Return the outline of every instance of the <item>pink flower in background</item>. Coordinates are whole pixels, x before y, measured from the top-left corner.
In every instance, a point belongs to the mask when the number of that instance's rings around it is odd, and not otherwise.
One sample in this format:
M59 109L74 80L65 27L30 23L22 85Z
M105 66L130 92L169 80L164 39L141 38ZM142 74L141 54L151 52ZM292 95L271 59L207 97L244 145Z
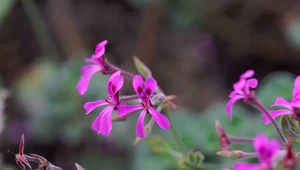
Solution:
M90 63L90 64L82 66L80 70L81 74L81 77L77 85L77 89L80 95L82 95L86 92L91 78L95 73L100 71L103 72L105 67L104 66L104 61L102 56L104 55L105 51L105 45L107 44L107 40L105 40L101 42L96 46L95 53L91 56L93 57L85 59L85 62Z
M299 76L295 78L294 84L293 95L292 100L288 101L287 102L284 98L280 97L277 98L274 103L271 107L278 106L283 107L283 109L275 110L269 110L269 112L274 119L279 116L288 114L293 115L293 116L296 120L300 121L300 76ZM265 124L269 124L271 122L269 118L264 114L262 116L263 121L264 119Z
M254 148L257 153L258 153L258 157L260 162L258 164L246 163L238 163L234 165L233 170L275 170L274 167L274 159L276 156L276 155L280 149L280 143L276 140L274 139L268 140L267 136L266 136L263 134L259 134L255 137L254 142Z
M121 75L121 71L117 71L109 78L107 86L108 96L108 97L109 98L91 102L87 102L84 106L85 110L86 110L86 114L88 114L96 108L104 105L108 105L105 109L104 108L95 120L92 125L92 129L98 133L99 135L100 133L105 136L109 136L112 128L112 121L111 119L113 110L119 105L119 91L123 85L124 81L124 79Z
M240 76L240 77L239 81L233 84L234 91L231 92L229 96L230 98L230 99L226 106L226 111L231 121L232 119L232 110L233 106L238 100L243 99L248 99L250 96L250 88L256 88L258 84L258 82L256 78L251 78L254 74L255 73L253 70L249 70Z
M143 138L145 137L144 124L144 120L147 112L148 113L149 112L152 116L160 128L164 129L165 130L169 129L170 125L170 123L168 119L162 114L155 110L153 105L151 102L150 98L151 96L154 92L157 86L157 83L155 79L151 77L146 79L144 83L143 80L141 76L140 75L136 75L133 79L133 87L136 93L140 98L142 102L141 103L141 104L132 105L120 104L117 108L119 113L119 117L125 116L129 113L134 112L132 111L142 110L142 111L138 119L138 121L136 127L136 133L138 137Z

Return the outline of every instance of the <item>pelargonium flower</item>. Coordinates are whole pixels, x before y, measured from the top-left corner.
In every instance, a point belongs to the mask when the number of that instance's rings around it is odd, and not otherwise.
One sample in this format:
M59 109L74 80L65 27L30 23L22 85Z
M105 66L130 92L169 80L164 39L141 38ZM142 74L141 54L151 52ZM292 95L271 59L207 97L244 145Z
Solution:
M138 137L143 138L145 137L144 125L144 121L146 114L146 113L150 113L160 128L164 129L165 130L169 129L170 125L168 118L154 109L154 105L151 102L150 98L154 92L157 86L157 83L155 79L151 77L147 78L144 83L142 78L140 75L136 75L133 79L133 87L136 93L139 97L141 99L141 103L139 104L132 105L120 104L117 108L119 113L119 117L122 117L134 111L141 110L143 110L142 111L138 119L138 121L136 127L136 133Z
M229 94L230 99L226 106L226 111L231 121L232 119L232 110L233 106L238 100L242 99L247 100L250 96L250 88L256 88L258 84L258 82L256 78L251 78L254 74L255 73L253 70L249 70L240 76L240 77L239 81L233 84L233 86L234 90Z
M98 133L99 135L100 133L105 136L109 136L112 128L112 121L111 119L113 110L116 110L116 106L120 105L119 104L119 91L123 85L124 81L124 79L121 75L121 71L116 71L109 79L107 85L108 98L96 101L91 102L87 102L84 106L85 110L86 110L86 114L88 114L96 108L105 105L109 105L104 109L103 109L95 120L92 124L92 129Z
M289 101L285 100L284 98L280 97L277 98L274 103L271 107L278 106L283 107L283 109L275 110L269 110L269 112L273 119L274 119L279 116L284 115L292 115L296 120L300 121L300 76L297 76L294 82L293 96L291 100ZM269 124L271 122L269 118L264 114L263 113L262 117L265 123L265 124Z
M248 163L238 163L234 165L233 170L275 170L274 167L276 163L276 157L279 150L280 152L280 143L276 140L274 139L268 140L267 136L266 136L263 134L259 134L255 137L254 142L254 148L255 150L258 154L259 163L258 164Z
M103 56L105 52L105 45L107 44L107 40L105 40L101 42L96 46L95 53L90 57L92 58L87 58L86 57L85 62L90 63L90 64L82 66L80 70L81 74L81 77L77 85L77 89L80 95L82 95L86 92L91 78L95 73L100 71L103 72L105 71L104 62Z

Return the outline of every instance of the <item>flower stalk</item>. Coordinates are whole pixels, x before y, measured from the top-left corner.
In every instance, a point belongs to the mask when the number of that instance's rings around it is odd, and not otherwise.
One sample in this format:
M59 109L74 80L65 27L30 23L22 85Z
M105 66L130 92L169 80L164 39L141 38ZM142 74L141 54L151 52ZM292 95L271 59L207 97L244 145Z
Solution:
M285 144L287 141L283 134L283 133L280 129L278 124L273 118L270 114L269 112L259 100L256 96L255 93L252 97L251 100L252 98L252 104L259 108L270 120L277 132L280 138L282 143ZM254 93L254 91L252 92Z
M166 108L165 107L164 112L168 118L170 122L170 128L174 138L178 147L182 153L185 153L185 149L184 145L177 132L175 128L171 119L171 115L169 110L170 109Z

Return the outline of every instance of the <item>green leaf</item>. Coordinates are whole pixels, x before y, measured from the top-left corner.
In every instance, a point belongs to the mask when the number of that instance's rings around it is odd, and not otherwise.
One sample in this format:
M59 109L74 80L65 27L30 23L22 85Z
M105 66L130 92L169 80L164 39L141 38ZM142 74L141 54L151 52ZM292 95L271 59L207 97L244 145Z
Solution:
M135 57L132 59L134 59L134 63L139 74L141 74L144 78L151 77L152 75L151 71L150 70L139 58Z
M1 0L0 3L0 29L1 27L1 26L5 19L8 15L11 9L12 9L16 2L16 0Z

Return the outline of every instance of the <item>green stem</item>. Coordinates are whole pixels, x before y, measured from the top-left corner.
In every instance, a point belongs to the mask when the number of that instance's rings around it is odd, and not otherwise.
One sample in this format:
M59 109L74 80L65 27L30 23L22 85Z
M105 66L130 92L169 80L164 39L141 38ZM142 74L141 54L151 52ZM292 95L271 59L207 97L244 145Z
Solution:
M176 142L178 146L178 147L182 153L185 153L185 149L182 141L178 135L178 134L175 128L174 127L173 122L172 124L171 116L170 112L168 108L165 108L164 110L166 114L166 115L168 118L170 122L170 125L171 131Z

